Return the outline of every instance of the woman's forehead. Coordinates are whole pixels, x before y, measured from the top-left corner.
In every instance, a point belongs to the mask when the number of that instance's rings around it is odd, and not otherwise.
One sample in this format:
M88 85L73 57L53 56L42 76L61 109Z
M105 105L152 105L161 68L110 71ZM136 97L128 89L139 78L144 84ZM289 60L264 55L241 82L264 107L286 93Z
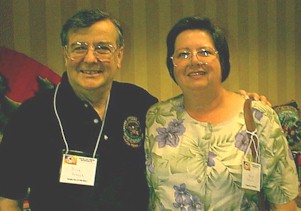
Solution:
M184 46L188 44L195 45L202 45L206 44L206 46L214 46L214 43L210 33L207 31L206 30L194 29L193 30L189 29L190 30L186 30L180 33L179 34L176 38L175 42L175 46L180 47Z

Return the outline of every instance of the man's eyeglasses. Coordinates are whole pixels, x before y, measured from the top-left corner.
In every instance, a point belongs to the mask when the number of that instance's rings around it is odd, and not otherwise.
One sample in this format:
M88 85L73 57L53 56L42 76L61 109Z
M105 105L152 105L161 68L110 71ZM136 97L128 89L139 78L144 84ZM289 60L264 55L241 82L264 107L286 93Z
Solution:
M85 42L76 42L65 46L65 48L71 60L82 60L87 54L90 47L92 49L95 56L99 61L106 61L110 59L117 49L112 44L106 43L99 43L95 45L91 45Z
M192 56L196 56L199 62L207 63L214 57L218 54L218 53L219 52L214 49L205 47L207 48L202 48L192 52L188 50L181 50L175 51L175 52L172 57L169 57L172 59L174 66L176 66L187 65L191 60Z

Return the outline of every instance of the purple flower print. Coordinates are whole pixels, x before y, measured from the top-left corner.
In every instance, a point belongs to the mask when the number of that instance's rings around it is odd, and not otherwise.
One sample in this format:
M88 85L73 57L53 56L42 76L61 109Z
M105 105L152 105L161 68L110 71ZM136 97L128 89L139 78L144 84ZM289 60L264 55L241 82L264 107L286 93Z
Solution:
M188 211L191 211L204 210L204 204L200 202L200 200L197 196L193 195L192 194L192 198L186 198L186 203L189 207L188 206Z
M199 198L196 196L191 194L186 188L186 184L184 183L183 183L178 186L174 185L174 190L175 190L174 194L175 198L175 203L173 203L173 205L174 207L179 209L182 211L189 211L204 210L204 204L201 203Z
M151 173L155 172L154 171L154 169L152 163L152 158L150 154L147 154L146 156L146 160L145 164L147 168L147 170Z
M176 208L180 209L182 211L187 211L185 207L185 205L186 205L184 200L181 198L177 198L179 199L175 199L176 201L177 202L173 203L173 206Z
M185 127L183 125L183 121L185 120L181 119L183 120L177 120L175 119L169 123L168 126L169 130L173 133L180 135L182 135L185 131Z
M174 185L174 190L175 190L174 194L175 198L175 203L173 203L174 207L176 208L180 208L181 211L186 211L186 209L185 207L187 203L186 200L188 198L190 198L190 194L186 189L186 184L183 183L178 186Z
M183 125L183 121L185 120L177 120L175 119L169 123L167 128L157 128L158 135L155 137L155 141L159 142L158 143L159 148L165 147L167 145L174 147L175 147L178 145L179 141L179 136L183 134L185 132L185 128Z
M249 139L247 135L246 131L242 131L240 132L237 134L236 134L235 138L236 142L235 143L235 147L246 153L246 151L248 147L249 143Z
M263 113L260 111L256 109L252 109L254 112L255 110L255 115L254 115L257 120L261 120L262 116L263 118Z
M172 106L171 111L182 112L184 109L184 105L182 104L174 104L176 105Z
M165 147L167 145L173 146L173 147L177 146L179 140L178 136L177 136L169 131L168 128L157 128L158 135L155 137L155 141L159 142L158 143L159 148Z
M179 184L181 185L179 186L174 185L174 188L175 192L174 194L177 202L177 198L188 197L190 197L190 193L186 190L186 185L185 183L181 183L183 184Z
M216 154L212 152L209 152L208 157L208 164L207 165L211 167L214 166L215 166L215 161L212 159L217 156L216 155Z

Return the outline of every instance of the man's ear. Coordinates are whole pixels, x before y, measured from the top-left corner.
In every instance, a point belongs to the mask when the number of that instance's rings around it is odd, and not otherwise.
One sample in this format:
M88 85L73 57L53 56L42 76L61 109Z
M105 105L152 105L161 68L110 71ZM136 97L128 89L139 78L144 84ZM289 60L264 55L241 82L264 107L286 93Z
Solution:
M120 47L118 50L117 61L117 68L120 69L121 67L121 65L123 57L124 51L124 47Z
M64 47L61 48L61 49L64 60L65 67L67 64L68 58L67 49Z

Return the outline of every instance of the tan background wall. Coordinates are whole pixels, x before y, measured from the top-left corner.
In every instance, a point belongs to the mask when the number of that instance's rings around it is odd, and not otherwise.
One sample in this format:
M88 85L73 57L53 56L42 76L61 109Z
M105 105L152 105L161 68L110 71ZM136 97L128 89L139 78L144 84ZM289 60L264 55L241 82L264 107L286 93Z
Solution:
M19 51L33 58L61 74L64 69L59 37L61 26L64 21L79 9L95 7L108 11L121 21L125 32L126 50L122 70L116 78L121 81L132 82L145 88L158 97L163 100L178 94L179 90L169 77L165 63L165 39L168 31L177 20L185 16L196 15L207 16L215 21L227 31L231 54L231 75L224 85L232 90L244 89L266 95L274 105L287 102L295 98L301 106L301 0L0 0L0 45Z

